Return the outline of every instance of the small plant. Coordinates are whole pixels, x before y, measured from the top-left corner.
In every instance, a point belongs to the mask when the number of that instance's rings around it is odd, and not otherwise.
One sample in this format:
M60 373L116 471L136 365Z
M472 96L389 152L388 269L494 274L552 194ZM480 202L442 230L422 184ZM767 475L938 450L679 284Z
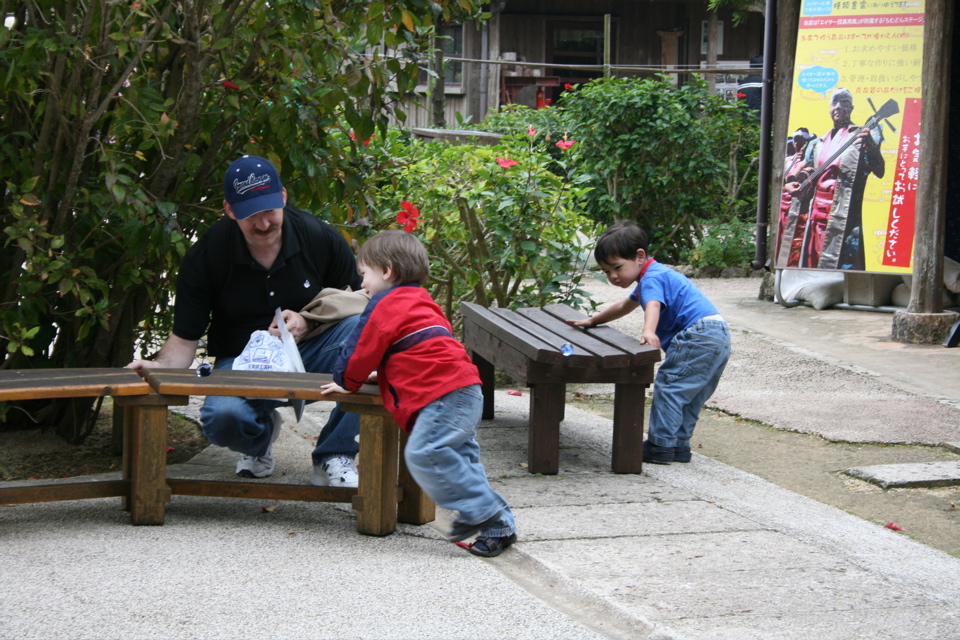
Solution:
M733 266L746 266L754 255L755 227L748 222L733 218L726 220L712 220L704 223L702 233L695 241L695 245L681 256L681 261L697 268L715 266L721 269Z

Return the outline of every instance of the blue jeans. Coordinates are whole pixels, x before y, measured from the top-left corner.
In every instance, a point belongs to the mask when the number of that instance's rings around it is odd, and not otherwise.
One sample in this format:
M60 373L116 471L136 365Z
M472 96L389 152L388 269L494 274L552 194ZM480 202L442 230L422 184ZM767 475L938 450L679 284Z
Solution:
M201 429L211 443L247 455L264 456L269 448L272 431L272 411L279 406L286 406L289 401L220 396L207 396L201 410ZM331 457L342 455L352 457L357 454L359 446L355 438L359 433L359 415L342 412L337 404L320 433L316 447L312 454L314 466ZM338 358L343 344L359 319L358 315L343 320L320 335L297 345L306 371L316 373L330 373ZM235 358L218 358L215 364L216 369L230 369Z
M701 319L675 335L669 346L655 379L648 433L648 440L655 445L665 447L688 447L702 407L716 389L731 352L730 331L723 320Z
M480 386L475 384L452 391L421 409L410 434L404 452L405 460L411 475L424 492L441 507L459 512L458 521L468 524L479 523L501 514L497 522L480 533L484 536L505 537L516 532L514 517L506 501L491 488L479 458L480 450L475 438L482 411L483 399Z

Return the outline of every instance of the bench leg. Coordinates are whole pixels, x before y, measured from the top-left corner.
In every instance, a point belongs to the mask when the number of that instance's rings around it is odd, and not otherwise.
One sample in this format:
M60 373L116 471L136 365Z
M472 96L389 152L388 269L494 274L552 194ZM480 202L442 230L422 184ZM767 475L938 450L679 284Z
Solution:
M398 507L398 521L409 524L421 525L435 520L436 512L436 505L422 490L410 474L403 458L403 453L409 436L406 432L400 431L400 439L399 484L402 490L402 497Z
M477 367L481 381L483 397L483 406L482 419L494 419L494 413L495 369L494 365L474 352L471 356L473 364Z
M551 476L557 474L559 469L559 424L564 414L565 384L536 384L530 386L530 419L528 447L528 471Z
M124 507L131 512L131 520L134 525L160 525L164 523L165 505L170 499L170 490L166 482L167 406L127 406L125 410L125 427L123 471L123 478L130 481L130 497L125 502Z
M615 384L613 427L612 467L613 473L642 473L642 448L645 402L646 384Z
M397 519L398 448L399 430L390 417L360 414L360 448L358 493L353 500L353 507L357 512L357 531L363 534L379 536L387 535L395 531Z

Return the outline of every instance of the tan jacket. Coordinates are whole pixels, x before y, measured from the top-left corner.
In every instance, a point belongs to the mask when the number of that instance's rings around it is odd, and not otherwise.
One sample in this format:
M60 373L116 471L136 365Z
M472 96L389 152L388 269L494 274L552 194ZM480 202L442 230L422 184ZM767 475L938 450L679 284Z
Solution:
M345 318L362 313L370 299L364 291L349 291L333 288L323 288L299 313L306 319L316 324L302 340L306 340L321 334L329 328Z

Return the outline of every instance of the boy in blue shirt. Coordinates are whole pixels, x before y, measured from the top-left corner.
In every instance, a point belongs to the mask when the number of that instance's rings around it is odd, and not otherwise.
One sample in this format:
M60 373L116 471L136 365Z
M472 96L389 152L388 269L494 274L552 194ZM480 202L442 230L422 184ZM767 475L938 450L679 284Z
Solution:
M591 327L620 318L640 307L644 309L644 324L640 341L664 350L665 356L656 374L647 440L643 442L643 460L651 463L689 462L691 458L690 440L703 405L715 390L730 355L731 345L729 328L715 307L688 278L660 264L647 254L647 234L635 224L618 223L606 231L599 239L594 251L595 258L611 284L625 289L637 284L629 297L584 320L568 320L572 324L582 327Z

